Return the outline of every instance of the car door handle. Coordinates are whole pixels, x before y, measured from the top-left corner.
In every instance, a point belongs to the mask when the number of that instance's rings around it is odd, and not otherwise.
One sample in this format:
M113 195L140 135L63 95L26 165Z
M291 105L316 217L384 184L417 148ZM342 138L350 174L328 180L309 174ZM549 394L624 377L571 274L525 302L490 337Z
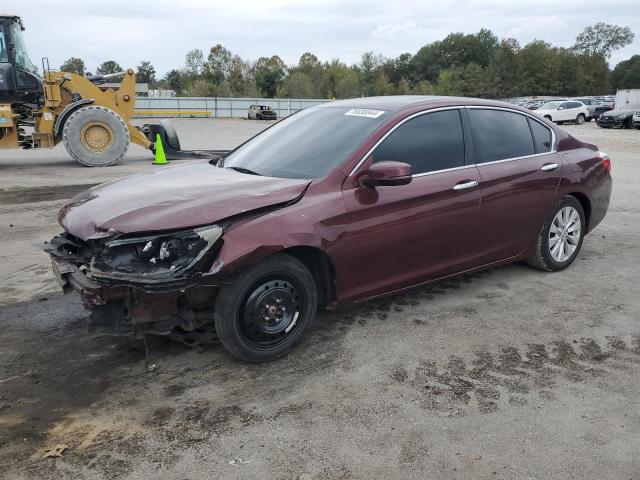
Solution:
M553 171L557 169L559 165L556 163L546 163L548 164L544 164L541 168L542 171L549 172Z
M461 183L454 185L453 190L458 191L464 190L466 189L473 188L479 185L478 181L472 180L474 181L470 181Z

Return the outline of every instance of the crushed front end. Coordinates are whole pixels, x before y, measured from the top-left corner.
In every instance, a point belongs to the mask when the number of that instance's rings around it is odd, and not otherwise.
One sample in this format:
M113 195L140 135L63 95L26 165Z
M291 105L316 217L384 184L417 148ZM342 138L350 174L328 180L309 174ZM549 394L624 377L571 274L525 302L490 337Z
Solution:
M43 249L51 256L54 272L64 292L78 291L89 312L89 333L134 335L143 334L169 335L177 326L185 331L192 331L213 322L212 302L217 290L216 285L209 284L205 273L222 245L223 227L214 225L186 230L151 234L123 235L109 231L102 237L82 240L66 232L53 238Z

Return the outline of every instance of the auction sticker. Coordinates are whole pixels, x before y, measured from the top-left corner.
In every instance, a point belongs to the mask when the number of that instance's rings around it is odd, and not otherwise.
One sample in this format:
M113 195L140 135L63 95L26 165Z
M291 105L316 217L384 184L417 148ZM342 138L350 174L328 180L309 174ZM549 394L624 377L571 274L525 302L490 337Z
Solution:
M351 116L355 116L371 118L377 118L387 112L373 109L350 109L343 115Z

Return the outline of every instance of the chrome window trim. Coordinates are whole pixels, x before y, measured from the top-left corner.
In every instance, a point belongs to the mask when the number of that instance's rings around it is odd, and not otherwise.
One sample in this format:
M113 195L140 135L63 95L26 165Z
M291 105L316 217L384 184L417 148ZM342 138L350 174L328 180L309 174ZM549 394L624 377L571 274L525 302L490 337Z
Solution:
M415 113L403 119L395 125L378 140L367 152L350 172L349 176L352 176L362 165L378 146L399 127L408 121L419 116L434 112L453 110L459 110L465 106L449 106L447 107L442 107L425 110ZM460 167L453 167L457 169L473 165L464 165ZM441 172L445 170L440 170L432 172L424 172L427 173L432 173ZM413 177L424 174L417 174L411 176ZM446 170L452 170L451 168ZM461 122L462 124L462 117Z
M554 129L545 124L541 119L533 114L512 109L507 107L485 106L465 106L464 109L479 109L500 110L518 114L528 117L541 125L545 128L551 131L551 151L526 156L516 157L483 163L478 163L475 165L486 165L486 164L502 162L509 160L516 160L550 154L557 153L556 135Z
M551 132L551 142L552 146L550 151L526 156L515 157L482 163L476 163L474 157L474 163L457 167L446 169L430 171L412 175L413 178L442 173L450 172L483 165L489 165L524 159L532 158L557 153L556 136L554 129L545 124L541 119L529 113L516 110L507 107L472 105L460 105L454 106L442 107L420 111L413 114L403 119L395 125L382 137L372 146L356 165L349 174L349 177L354 175L357 171L367 159L384 140L403 124L412 119L429 113L449 110L472 109L499 110L522 115L529 118L538 123ZM469 118L469 124L471 123Z

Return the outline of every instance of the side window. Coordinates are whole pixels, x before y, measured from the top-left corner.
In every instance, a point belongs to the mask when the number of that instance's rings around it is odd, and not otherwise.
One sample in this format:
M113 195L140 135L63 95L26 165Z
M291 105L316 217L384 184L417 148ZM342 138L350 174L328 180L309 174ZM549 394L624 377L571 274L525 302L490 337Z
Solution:
M551 151L552 134L549 128L534 120L530 118L527 119L529 123L533 137L535 149L535 153L545 153Z
M417 174L459 167L465 165L465 153L464 140L460 112L456 109L424 114L405 122L389 135L376 149L373 153L373 162L388 161L395 161L408 163L412 166L413 174Z
M571 109L575 108L579 108L583 105L579 102L569 102L569 104L568 108L572 108Z
M532 135L525 115L499 110L469 109L468 111L470 118L475 153L476 163L483 163L531 155L535 153Z
M562 110L567 109L569 104L568 102L565 102L561 104L558 108L558 110Z

